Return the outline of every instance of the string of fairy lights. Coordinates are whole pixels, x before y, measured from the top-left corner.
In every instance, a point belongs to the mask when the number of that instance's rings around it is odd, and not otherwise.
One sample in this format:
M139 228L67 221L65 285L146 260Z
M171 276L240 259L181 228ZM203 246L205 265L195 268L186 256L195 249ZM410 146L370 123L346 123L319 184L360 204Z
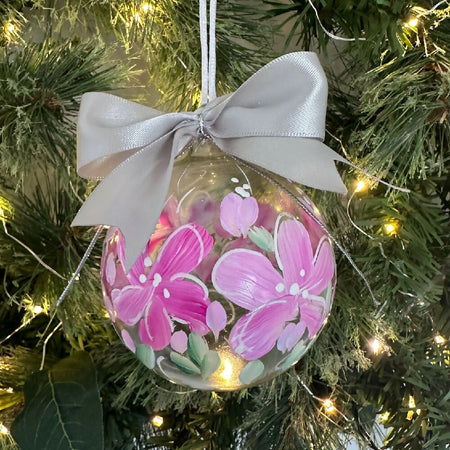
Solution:
M297 376L299 383L308 394L320 404L319 412L330 418L337 414L347 422L353 421L337 408L334 398L321 398L315 395L303 381ZM132 24L140 24L144 18L155 12L155 6L149 2L142 2L138 7L129 11L129 17L124 17L118 13L126 28L130 28ZM59 277L63 278L60 274L46 264L32 249L8 232L6 225L6 215L12 212L12 206L8 204L8 208L0 208L0 218L5 234L24 248L47 270ZM411 8L411 15L403 26L417 33L422 17L428 15L443 5L449 5L449 1L445 0L437 3L429 10L417 7ZM18 20L7 20L0 29L3 29L3 36L7 43L20 41L21 24L27 21L21 14ZM347 202L347 215L352 225L370 239L374 238L355 224L350 214L350 204L356 194L362 194L368 190L370 186L368 182L358 178L355 182L355 187ZM31 316L7 336L0 340L0 344L7 342L17 333L30 324L38 315L47 313L42 306L31 304L26 306ZM367 341L368 350L375 358L390 353L390 347L381 336L376 336ZM401 224L398 220L387 217L382 224L382 229L388 238L397 237ZM319 18L317 10L312 1L308 0L308 2L315 12L319 25L330 38L337 40L364 40L364 38L344 38L334 35L325 29ZM406 402L408 407L407 419L412 420L414 414L420 414L421 410L417 408L414 397L409 395ZM51 338L61 326L61 321L46 337L42 351L42 361L40 371L44 368L46 346ZM156 429L164 426L164 417L159 414L155 414L150 417L150 422ZM448 342L447 338L436 332L432 339L436 346L442 347ZM0 435L7 436L12 440L9 429L6 424L0 422ZM390 413L386 412L378 416L381 423L387 422ZM0 389L0 393L14 394L13 388L9 387L5 389ZM0 370L7 370L7 365L0 360ZM442 15L443 12L450 13L450 5L444 10L440 10ZM7 199L0 199L3 204ZM54 315L50 318L50 322L54 319ZM362 437L370 439L367 435Z

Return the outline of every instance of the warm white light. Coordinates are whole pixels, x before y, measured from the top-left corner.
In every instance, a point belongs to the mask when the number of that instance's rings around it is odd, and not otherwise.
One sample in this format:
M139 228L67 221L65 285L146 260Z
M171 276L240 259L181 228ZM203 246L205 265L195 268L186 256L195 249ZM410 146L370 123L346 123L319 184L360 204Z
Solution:
M6 392L9 393L13 393L14 392L12 387L8 387L10 388L7 388Z
M144 2L141 6L142 11L147 12L152 10L152 6L147 2Z
M162 426L164 421L163 417L159 415L155 415L151 420L153 425L156 427L160 427Z
M389 235L395 234L395 233L397 229L397 224L392 222L388 223L387 222L384 226L386 233L391 234Z
M233 372L233 368L232 364L229 360L225 359L223 361L224 368L221 373L220 371L220 376L225 380L229 380L232 378Z
M361 192L366 186L365 182L361 180L359 180L356 185L355 192Z
M323 401L323 405L327 413L333 413L336 409L333 403L330 399L327 399Z
M10 23L8 23L5 25L5 29L7 33L11 33L13 32L15 28L14 24Z
M437 345L441 345L445 343L446 341L444 337L438 334L434 337L434 340Z
M4 424L0 423L0 434L5 434L3 435L9 434L9 431Z
M411 27L417 27L418 23L419 23L419 21L417 17L414 17L410 20L409 20L407 24Z
M384 423L385 422L389 419L389 412L385 412L379 416L380 422Z
M32 307L32 312L37 315L41 313L42 313L43 309L42 306L38 305L36 305Z
M382 350L382 343L377 339L375 338L371 340L369 344L372 351L375 355L378 355Z

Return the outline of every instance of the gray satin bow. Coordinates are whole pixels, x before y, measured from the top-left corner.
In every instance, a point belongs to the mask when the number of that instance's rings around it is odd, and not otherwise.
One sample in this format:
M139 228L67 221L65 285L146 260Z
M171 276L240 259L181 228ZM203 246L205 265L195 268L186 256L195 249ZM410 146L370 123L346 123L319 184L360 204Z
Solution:
M119 227L126 241L125 265L128 270L143 250L155 228L165 201L171 176L174 159L191 140L203 132L209 136L221 150L292 180L311 187L343 193L347 191L334 165L334 160L348 162L321 142L324 138L327 95L326 77L315 53L298 52L285 55L267 64L246 81L236 92L216 99L193 112L165 114L159 111L105 93L88 93L83 95L78 120L78 174L86 178L104 178L85 202L72 222L72 226L103 224Z

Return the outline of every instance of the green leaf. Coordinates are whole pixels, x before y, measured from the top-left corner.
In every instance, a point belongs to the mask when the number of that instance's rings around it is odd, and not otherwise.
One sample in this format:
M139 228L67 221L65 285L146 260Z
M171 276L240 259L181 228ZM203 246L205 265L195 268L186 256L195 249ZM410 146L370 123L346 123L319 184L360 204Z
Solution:
M78 352L67 358L63 359L50 369L32 374L27 381L24 388L25 402L24 409L14 422L10 432L22 450L67 450L101 450L103 446L103 429L102 410L96 378L96 371L89 355L84 352Z
M239 380L244 384L249 384L256 380L263 373L264 369L264 364L259 360L255 360L248 363L241 372L239 376Z
M182 371L188 374L201 374L200 370L192 361L185 357L175 352L171 352L170 354L170 358L172 362L178 366Z
M221 361L219 354L215 351L209 350L205 355L201 363L201 374L203 378L206 378L213 374L220 367Z
M272 236L270 232L263 227L258 227L254 226L248 233L248 237L258 246L262 249L267 251L274 252L274 241Z
M136 347L136 353L135 353L137 357L144 365L150 369L153 369L155 365L155 355L153 350L150 346L142 344L141 344Z
M284 362L281 366L281 370L286 370L294 364L303 356L307 349L307 347L303 341L301 341L292 349L291 353Z
M209 349L208 345L205 339L201 336L195 333L190 333L188 340L188 349L187 347L188 354L192 361L198 366L200 366L202 361Z

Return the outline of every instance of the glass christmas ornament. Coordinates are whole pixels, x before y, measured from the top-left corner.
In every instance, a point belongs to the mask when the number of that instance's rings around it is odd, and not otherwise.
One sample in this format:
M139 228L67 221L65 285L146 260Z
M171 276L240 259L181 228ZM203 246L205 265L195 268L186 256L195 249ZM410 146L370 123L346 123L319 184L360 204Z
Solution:
M101 275L105 305L114 326L124 343L146 366L175 383L206 390L233 390L259 383L284 371L297 362L312 344L325 323L330 312L335 288L335 260L330 240L316 220L321 221L318 210L296 184L232 158L218 149L211 141L205 140L191 146L176 159L167 199L156 228L145 249L128 273L124 270L124 240L119 230L111 227L108 231L102 256Z

